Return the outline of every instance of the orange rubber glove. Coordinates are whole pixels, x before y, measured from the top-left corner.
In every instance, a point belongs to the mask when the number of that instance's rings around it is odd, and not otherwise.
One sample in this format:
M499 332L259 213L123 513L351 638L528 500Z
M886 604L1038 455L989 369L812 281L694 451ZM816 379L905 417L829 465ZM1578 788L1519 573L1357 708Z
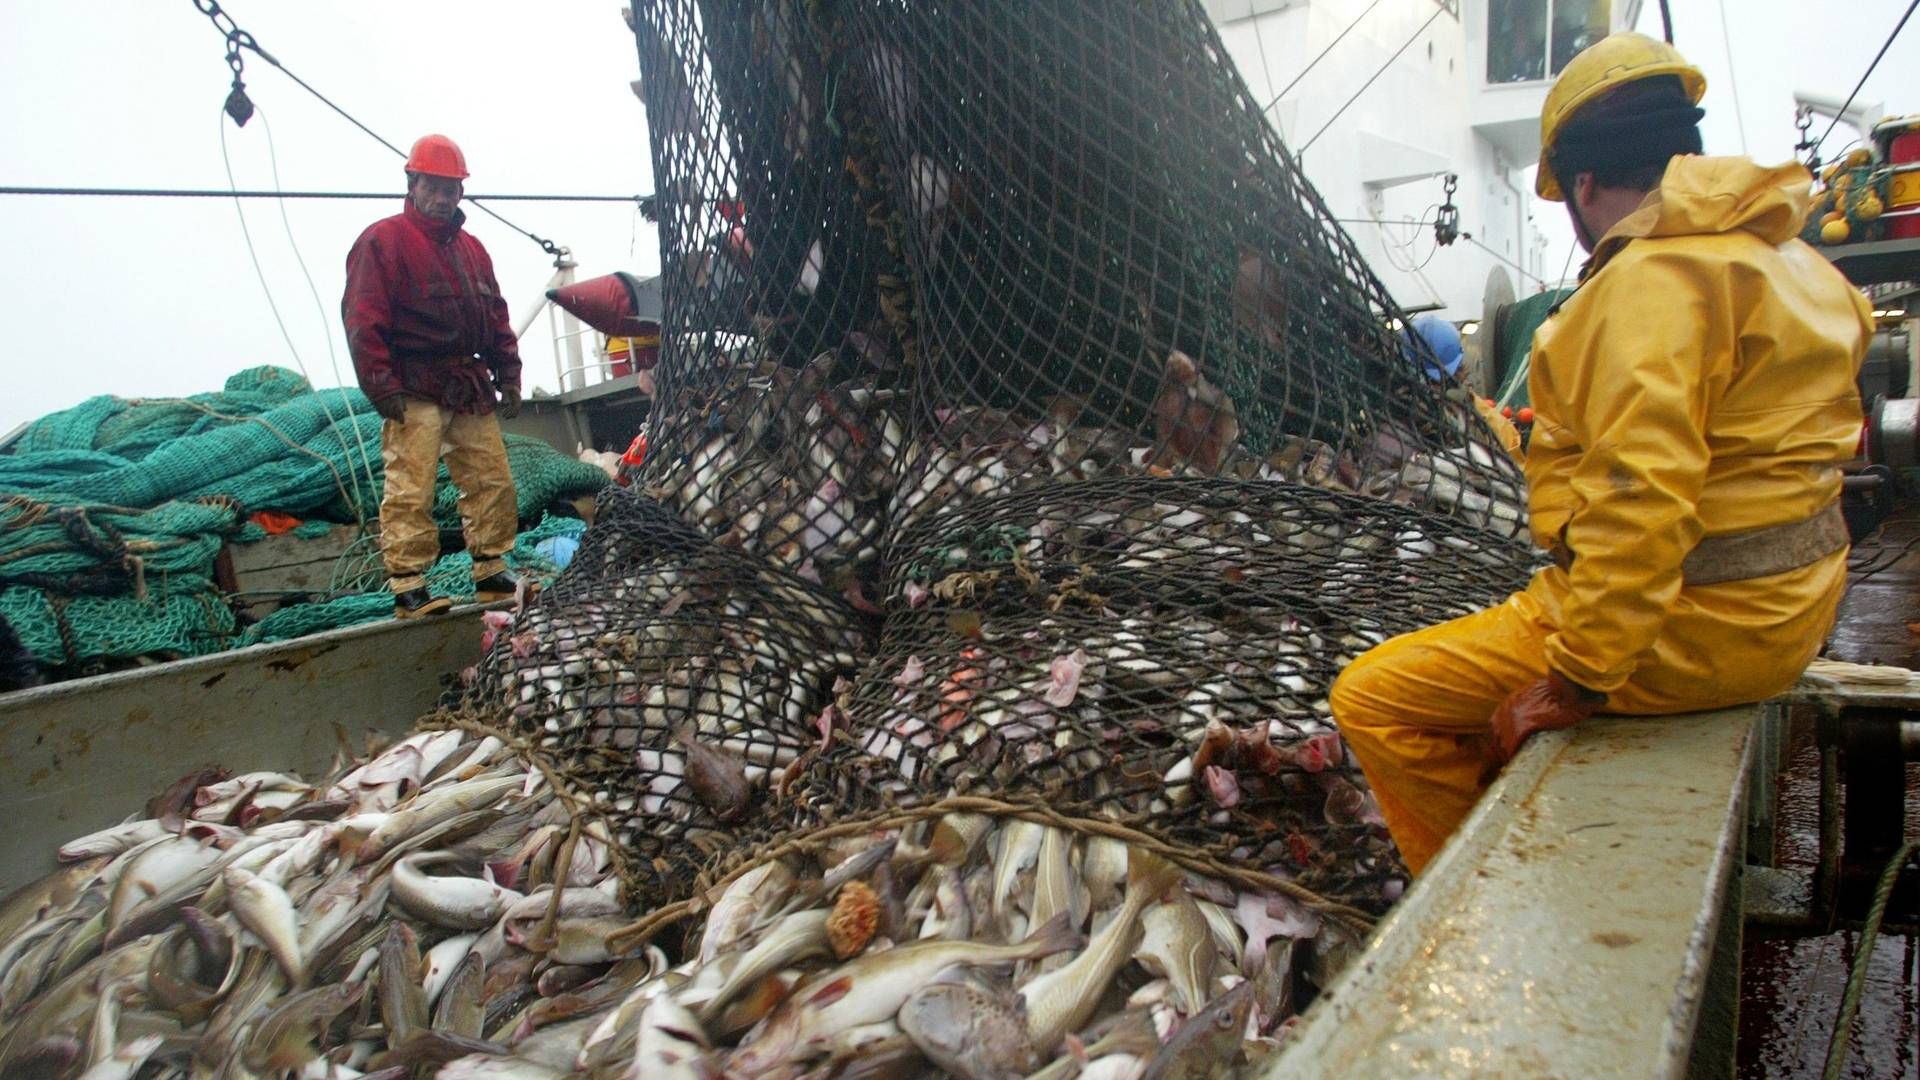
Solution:
M1494 711L1490 720L1495 742L1494 751L1501 764L1510 761L1529 737L1537 731L1562 729L1573 726L1593 714L1606 700L1605 695L1575 684L1556 671L1550 670L1546 677L1513 692Z

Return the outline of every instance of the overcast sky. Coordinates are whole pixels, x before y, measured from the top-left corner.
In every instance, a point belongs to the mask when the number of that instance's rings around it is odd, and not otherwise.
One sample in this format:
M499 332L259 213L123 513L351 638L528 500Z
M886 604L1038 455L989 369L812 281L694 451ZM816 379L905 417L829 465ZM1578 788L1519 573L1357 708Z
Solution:
M1812 0L1671 0L1675 42L1709 79L1703 135L1708 154L1745 154L1770 164L1792 159L1799 134L1794 125L1794 92L1803 91L1845 99L1912 0L1849 0L1844 6ZM1913 19L1858 95L1860 101L1882 105L1887 113L1920 113L1920 17ZM1546 263L1551 277L1565 264L1573 246L1572 231L1562 206L1535 201L1535 216L1553 242ZM1842 123L1822 147L1822 157L1830 161L1855 142L1856 132ZM1662 35L1658 0L1644 0L1637 29L1655 37ZM1820 116L1811 129L1815 139L1827 129L1828 119Z
M402 149L422 132L443 131L462 145L472 174L470 193L650 193L643 107L627 86L638 74L634 45L615 1L312 3L287 0L236 0L222 7L288 68ZM248 257L232 200L49 198L0 196L0 308L7 320L0 430L96 394L169 396L216 389L228 373L259 363L295 364ZM257 118L240 130L219 118L230 80L223 38L188 0L0 0L0 109L1 185L226 188L218 123L224 123L236 181L242 189L273 187L267 127ZM250 94L270 124L284 189L395 192L392 203L247 200L245 210L273 298L315 383L335 384L327 343L330 331L344 380L353 380L338 326L345 252L364 225L401 209L402 162L255 56L244 73ZM621 268L654 272L659 258L653 234L628 205L502 204L494 207L522 226L573 248L584 277ZM553 261L530 241L470 209L468 226L486 245L515 314L539 299ZM553 385L551 351L529 347L528 383ZM318 288L317 306L294 257L296 245ZM277 206L285 205L294 245Z
M473 175L470 192L649 193L643 109L627 87L637 74L634 47L614 1L417 0L391 4L233 0L232 17L291 69L396 144L438 130L462 143ZM0 430L99 393L157 397L216 389L228 373L259 363L295 364L249 259L231 200L59 199L0 196L0 312L6 316ZM222 39L187 0L0 0L0 185L225 188L218 122L229 79ZM287 201L293 243L272 200L245 205L268 285L309 374L321 386L352 377L337 326L344 253L366 223L399 209L400 161L257 58L248 59L247 86L273 132L283 188L396 192L393 203ZM1720 5L1737 15L1729 29L1748 146L1755 157L1780 160L1791 154L1791 95L1796 86L1844 96L1904 8L1907 0L1859 0L1841 5L1789 0L1674 0L1677 42L1709 74L1709 152L1740 151ZM655 272L659 258L652 233L627 205L498 204L507 217L573 248L584 277L619 269ZM553 267L536 245L477 213L468 224L490 249L503 287L516 313L535 302ZM1909 27L1862 94L1896 112L1920 111L1920 23ZM273 186L266 123L226 129L235 178L242 189ZM550 351L529 341L528 383L553 385ZM1559 207L1535 206L1542 223L1565 232ZM1658 33L1657 3L1648 0L1641 28ZM314 277L317 305L294 257L297 250Z

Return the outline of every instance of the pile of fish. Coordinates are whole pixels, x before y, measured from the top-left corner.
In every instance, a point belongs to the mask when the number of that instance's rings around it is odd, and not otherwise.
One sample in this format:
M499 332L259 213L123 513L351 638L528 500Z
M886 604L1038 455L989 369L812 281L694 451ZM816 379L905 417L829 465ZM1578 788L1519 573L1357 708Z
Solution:
M576 1072L605 1075L630 1068L634 1078L799 1077L1164 1077L1223 1076L1276 1050L1296 1010L1345 963L1358 942L1353 930L1274 893L1243 891L1192 875L1125 843L1020 820L956 814L902 830L866 834L823 847L816 862L761 864L721 889L681 963L631 979L614 973L578 992L600 1010L555 1028L547 1041L517 1043L506 1061L485 1053L452 1061L440 1076L544 1078Z
M1193 477L1296 484L1428 508L1509 537L1524 532L1525 502L1516 471L1483 445L1489 438L1469 412L1449 412L1451 446L1435 449L1403 428L1383 424L1354 451L1342 451L1316 439L1283 435L1265 455L1245 449L1233 400L1210 382L1194 360L1176 350L1168 355L1150 411L1151 436L1091 423L1080 398L1059 394L1037 415L976 404L936 408L927 431L910 435L901 392L881 387L871 374L834 382L835 355L826 352L801 369L743 363L709 394L692 394L681 427L662 434L689 442L688 452L670 455L648 490L725 544L759 556L848 600L857 609L878 615L876 584L883 538L931 519L954 520L982 500L1075 481Z
M148 804L146 816L71 841L58 849L65 866L0 903L0 1074L11 1077L394 1076L508 1042L538 1044L544 1031L579 1009L571 989L610 970L609 934L626 924L608 836L592 823L577 831L543 779L493 738L448 731L417 733L315 785L275 772L232 776L213 768L186 776Z
M1374 798L1333 724L1325 696L1340 660L1377 640L1375 631L1352 631L1339 640L1287 615L1246 615L1230 626L1191 611L1144 611L1110 619L1077 620L1043 611L1023 614L932 613L924 634L894 643L895 666L864 674L842 695L836 716L856 753L829 759L815 770L816 789L834 792L838 805L858 810L894 803L911 805L953 791L1039 799L1083 817L1130 817L1221 859L1283 875L1348 902L1377 910L1395 901L1406 883ZM966 638L940 622L965 622Z
M762 864L715 892L701 933L687 935L678 962L653 943L624 940L630 925L604 829L586 820L578 831L543 779L493 738L446 731L417 733L315 785L284 774L196 771L152 801L147 815L62 845L63 868L0 904L0 1074L12 1077L365 1077L730 1076L1206 1076L1271 1051L1310 986L1323 986L1356 944L1352 929L1274 893L1247 891L1191 875L1121 842L1018 820L956 814L893 831L864 833L824 846L815 858Z
M564 766L568 779L614 823L614 842L641 865L665 858L690 866L689 854L733 841L723 827L745 814L752 792L762 790L817 740L814 720L828 704L827 691L836 678L855 669L865 642L851 610L791 576L666 520L664 508L632 494L610 493L603 501L595 532L560 583L522 612L488 612L487 657L467 674L469 700L477 714L509 725L521 738Z
M802 369L787 368L770 361L736 366L709 394L693 394L677 414L684 425L662 431L661 442L685 442L685 453L657 455L667 462L648 486L648 492L727 546L752 554L844 598L858 610L877 611L869 597L878 573L882 526L893 489L893 470L908 439L893 406L895 391L876 388L871 378L830 383L834 357L825 353Z

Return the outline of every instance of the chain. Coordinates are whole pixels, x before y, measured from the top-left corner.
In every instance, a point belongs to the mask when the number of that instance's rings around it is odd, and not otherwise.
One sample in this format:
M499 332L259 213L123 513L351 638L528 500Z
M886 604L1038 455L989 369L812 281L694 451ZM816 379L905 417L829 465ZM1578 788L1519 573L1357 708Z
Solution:
M1446 173L1443 183L1444 201L1438 209L1434 226L1435 238L1438 246L1450 246L1461 234L1459 228L1459 211L1454 202L1454 195L1457 189L1458 177L1456 173Z
M193 0L196 8L208 17L216 30L222 34L227 46L225 59L233 74L230 92L224 107L237 126L243 127L256 110L246 92L244 82L244 58L241 50L251 50L277 66L277 62L261 48L251 34L239 28L232 18L221 8L217 0Z
M1810 152L1807 163L1808 171L1817 173L1821 163L1818 153L1818 145L1810 138L1810 129L1812 121L1812 109L1805 105L1801 105L1796 108L1795 117L1795 125L1800 137L1794 148L1796 152Z

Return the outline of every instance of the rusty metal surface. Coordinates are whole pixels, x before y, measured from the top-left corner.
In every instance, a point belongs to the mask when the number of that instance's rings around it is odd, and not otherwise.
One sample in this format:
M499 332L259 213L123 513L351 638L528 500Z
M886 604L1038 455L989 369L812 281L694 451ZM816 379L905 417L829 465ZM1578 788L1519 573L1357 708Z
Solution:
M1744 781L1758 707L1745 708L1663 718L1604 718L1532 740L1380 929L1362 955L1305 1017L1297 1038L1267 1074L1273 1077L1484 1077L1683 1076L1721 915L1744 837Z
M480 607L472 604L441 618L405 623L389 621L0 696L0 821L0 894L53 868L53 851L61 841L119 821L184 773L202 764L221 764L237 772L268 770L313 773L326 769L336 749L335 722L358 744L368 731L402 731L436 702L445 676L479 659Z

